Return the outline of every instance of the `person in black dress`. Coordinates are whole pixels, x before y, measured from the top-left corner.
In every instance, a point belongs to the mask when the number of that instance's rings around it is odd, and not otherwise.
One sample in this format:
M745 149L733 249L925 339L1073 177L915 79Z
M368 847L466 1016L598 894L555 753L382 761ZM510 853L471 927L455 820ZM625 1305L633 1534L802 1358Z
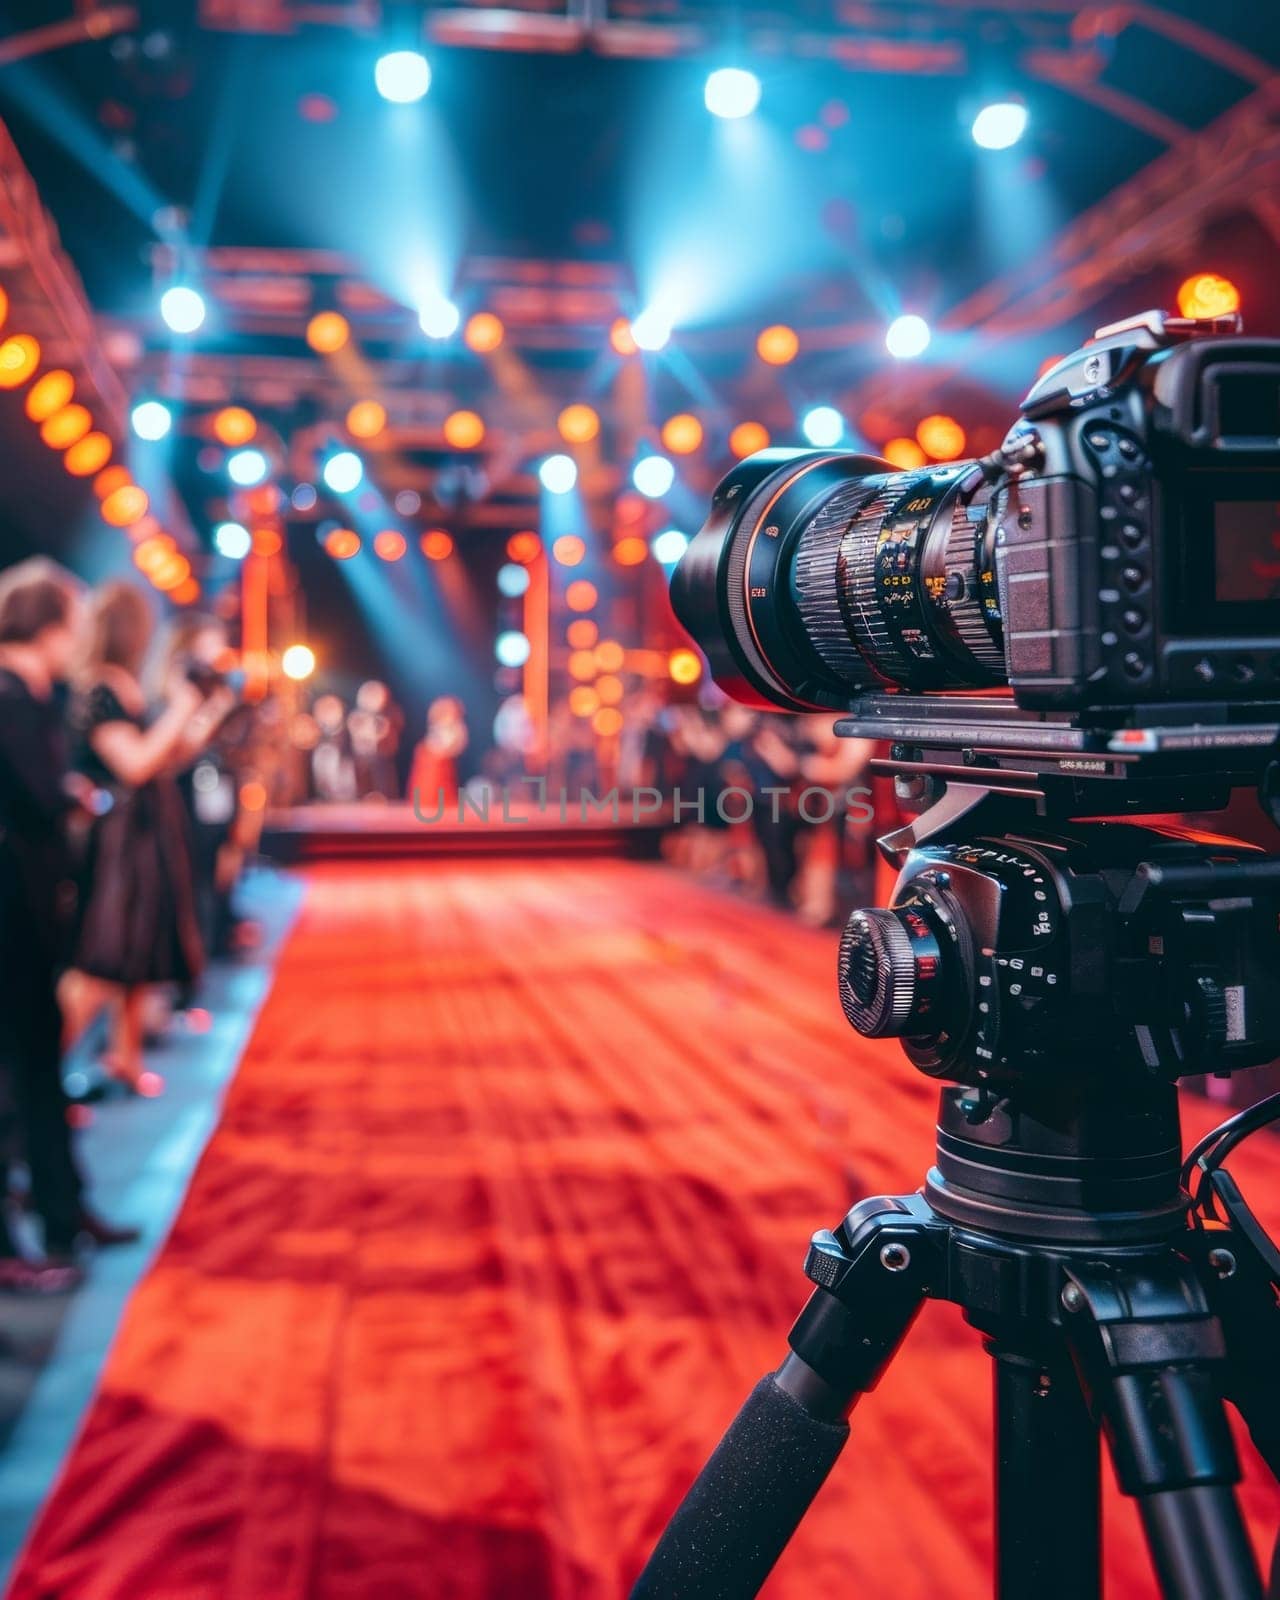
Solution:
M204 694L180 666L170 674L163 706L151 716L139 680L155 624L146 596L127 583L112 583L100 590L91 606L87 660L80 681L71 724L78 737L76 766L111 799L89 833L73 968L108 986L116 1004L108 1071L139 1093L157 1094L164 1087L157 1074L146 1072L143 1059L143 1011L148 985L171 982L189 991L203 968L204 954L198 927L184 808L174 775L206 746L234 702L225 687Z
M74 579L50 562L34 559L0 574L0 1140L0 1203L8 1193L8 1146L18 1143L30 1168L32 1204L43 1219L48 1262L23 1261L0 1211L0 1287L43 1290L66 1288L79 1277L68 1261L79 1237L87 1234L101 1244L129 1242L137 1231L113 1228L87 1209L73 1151L60 1070L62 1019L57 997L58 970L65 956L71 870L65 832L66 815L75 807L58 688L71 664L81 603Z

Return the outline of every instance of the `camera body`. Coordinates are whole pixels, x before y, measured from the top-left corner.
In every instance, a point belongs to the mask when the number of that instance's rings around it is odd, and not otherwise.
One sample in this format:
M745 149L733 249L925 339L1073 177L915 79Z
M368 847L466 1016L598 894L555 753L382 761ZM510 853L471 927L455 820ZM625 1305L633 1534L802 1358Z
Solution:
M1115 719L1117 708L1169 705L1200 708L1280 701L1280 341L1244 339L1236 317L1197 321L1150 312L1107 330L1037 380L1001 449L985 459L898 473L877 458L816 451L766 451L739 464L717 488L709 517L672 578L676 613L708 655L715 678L735 699L794 710L853 709L883 692L1009 689L1019 709Z

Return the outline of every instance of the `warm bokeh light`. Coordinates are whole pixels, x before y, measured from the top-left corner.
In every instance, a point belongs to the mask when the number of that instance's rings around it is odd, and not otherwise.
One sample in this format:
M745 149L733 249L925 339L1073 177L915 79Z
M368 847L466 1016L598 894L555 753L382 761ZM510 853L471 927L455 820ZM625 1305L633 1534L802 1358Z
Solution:
M177 589L191 578L191 567L188 559L176 550L147 574L156 590L167 593Z
M925 453L915 439L904 436L890 439L879 453L898 470L912 470L923 466L926 461Z
M534 532L526 530L512 534L507 543L507 554L511 560L527 565L537 560L542 550L541 538Z
M759 357L768 364L782 366L794 360L799 350L799 338L795 331L788 326L779 324L765 328L758 336L756 347Z
M492 352L502 344L505 333L504 325L498 316L489 312L478 312L469 318L464 328L464 342L473 352L483 354Z
M577 618L569 624L566 633L567 640L572 649L589 651L598 638L598 625L593 620L585 618ZM592 666L594 671L594 656L591 656Z
M663 445L675 454L691 454L699 448L703 440L703 428L697 417L687 412L670 417L661 429L661 437Z
M93 488L95 495L100 499L105 499L116 490L132 482L128 469L120 463L106 468L94 479Z
M257 433L257 422L252 413L242 406L228 406L218 411L213 420L213 433L220 443L231 448L246 445L254 439Z
M71 373L63 369L53 369L40 377L28 393L25 404L26 414L33 422L41 423L70 402L74 394L75 384Z
M481 417L473 411L459 410L446 418L443 428L445 440L452 448L462 450L474 449L482 443L485 437L485 425Z
M249 490L245 497L246 505L253 516L261 518L273 517L279 507L281 499L281 491L276 484L268 482L257 485Z
M571 690L568 701L570 709L573 714L584 718L593 716L599 706L599 699L594 689L585 685L581 685Z
M395 562L399 560L405 555L407 548L407 541L402 533L394 529L384 529L376 534L373 543L375 554L384 561Z
M552 547L552 552L557 562L562 565L572 567L581 563L586 553L586 544L578 535L563 535L555 540Z
M743 458L768 447L770 442L770 436L767 429L760 423L753 421L744 421L733 428L729 438L729 446L732 453L739 458Z
M239 793L240 806L246 812L255 813L265 809L268 797L265 785L258 780L252 779L242 784Z
M600 422L598 415L591 406L581 403L575 403L564 408L559 414L557 425L562 438L568 443L583 444L596 438L599 432Z
M198 581L190 575L187 579L169 592L168 598L173 604L185 606L194 604L200 597L201 591Z
M324 549L331 558L338 560L350 559L358 553L361 547L359 535L352 529L341 527L330 530L324 540Z
M9 389L18 387L34 374L39 364L41 351L38 341L30 335L18 334L5 339L0 345L0 388Z
M620 712L612 707L606 706L596 712L592 720L593 731L600 737L612 737L620 733L623 725L623 718Z
M377 437L385 429L387 418L386 410L380 402L370 399L364 399L353 404L347 413L346 422L347 431L355 438L366 439Z
M1 327L7 318L9 306L9 299L6 291L0 285L0 325Z
M322 311L311 318L306 327L306 341L311 348L320 354L332 354L343 348L349 340L350 328L346 318L336 311Z
M139 542L133 549L133 561L140 571L148 575L162 567L176 552L175 541L168 534L157 534Z
M615 675L608 674L598 678L594 686L602 704L607 705L617 705L622 701L624 694L624 687L621 679Z
M598 595L595 586L587 580L577 580L568 585L565 596L566 604L570 610L581 612L589 610L597 603Z
M955 419L945 414L935 414L923 418L916 427L916 439L926 454L940 461L955 460L963 454L966 442L965 431Z
M281 658L281 668L285 676L294 681L301 682L311 677L316 667L316 658L311 648L304 644L299 643L288 646L283 652Z
M622 646L617 640L604 640L595 648L594 657L597 668L602 672L609 673L617 672L622 666L624 659L624 651Z
M79 477L88 477L100 471L110 459L113 447L110 439L104 432L94 431L79 440L69 448L64 456L64 466L71 475Z
M1192 318L1205 318L1232 314L1240 309L1241 301L1239 290L1231 280L1214 273L1199 273L1183 281L1177 292L1177 304L1181 315Z
M579 681L589 681L595 677L596 673L594 653L589 649L579 649L572 651L568 659L568 671L570 676Z
M699 681L702 675L702 663L697 653L689 648L678 648L670 653L668 660L668 672L674 682L681 685L691 685Z
M611 326L609 336L610 344L616 353L623 356L631 356L637 353L638 347L633 336L629 320L624 317L618 317Z
M114 526L127 527L141 520L147 513L149 502L146 492L136 484L126 483L112 492L101 503L101 513L105 521Z
M92 428L92 416L85 406L75 403L64 406L47 418L40 428L40 435L43 442L52 449L65 450L86 436Z
M253 529L251 539L251 547L254 554L264 558L270 558L279 554L283 548L283 539L280 531L274 526L266 525Z
M454 540L446 530L434 529L424 533L420 540L420 549L429 560L444 561L454 552Z
M636 536L626 536L618 541L613 547L612 554L615 561L621 566L635 566L644 562L648 553L648 545L644 539Z

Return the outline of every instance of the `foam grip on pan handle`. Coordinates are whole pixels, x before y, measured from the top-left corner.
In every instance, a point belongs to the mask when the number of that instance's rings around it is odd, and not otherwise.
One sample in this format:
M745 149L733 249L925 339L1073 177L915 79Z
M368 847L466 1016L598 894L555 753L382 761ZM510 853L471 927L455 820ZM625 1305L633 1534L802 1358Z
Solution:
M631 1600L749 1600L757 1594L830 1471L849 1435L848 1422L816 1419L769 1374L757 1384L676 1511L632 1591Z

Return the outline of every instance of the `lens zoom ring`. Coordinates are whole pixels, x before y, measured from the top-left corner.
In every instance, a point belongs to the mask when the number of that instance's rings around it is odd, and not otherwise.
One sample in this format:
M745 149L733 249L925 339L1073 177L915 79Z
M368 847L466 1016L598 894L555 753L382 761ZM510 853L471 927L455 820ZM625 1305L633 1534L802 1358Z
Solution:
M957 501L954 506L945 549L945 569L948 575L958 572L964 577L964 593L960 599L947 602L950 622L959 641L974 659L998 674L1004 672L1004 657L1002 647L993 637L984 611L982 594L979 587L981 572L978 550L982 529L970 521L964 504Z
M794 565L794 582L797 605L808 637L819 657L843 683L855 688L874 685L879 679L852 639L841 596L839 574L843 536L850 522L871 493L864 482L855 482L831 497L806 527L799 542Z
M886 515L902 494L903 480L895 477L862 506L844 534L838 555L837 582L846 623L865 658L874 664L881 677L898 681L910 681L910 664L891 629L880 604L876 566L879 535Z

